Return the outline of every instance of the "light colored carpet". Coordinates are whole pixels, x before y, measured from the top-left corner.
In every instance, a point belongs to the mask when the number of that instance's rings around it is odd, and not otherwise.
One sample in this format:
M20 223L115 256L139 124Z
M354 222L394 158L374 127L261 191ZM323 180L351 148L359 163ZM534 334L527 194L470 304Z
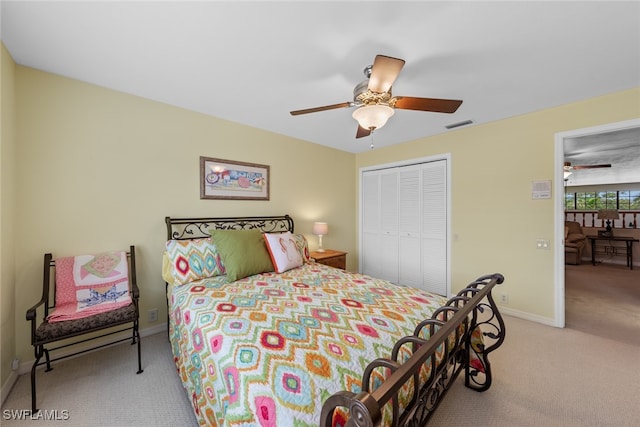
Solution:
M594 266L589 263L578 265L567 265L565 269L565 315L566 327L602 337L640 345L640 269L631 270L623 265L609 264L598 264Z
M505 342L491 356L494 379L492 386L487 392L479 393L465 388L461 381L453 387L435 414L430 425L441 426L493 426L497 427L528 426L588 427L607 426L640 426L640 414L638 404L640 397L640 347L570 329L556 328L506 316L507 332Z
M143 373L137 375L137 358L136 347L125 342L105 349L56 363L52 371L46 372L42 368L37 372L38 408L47 410L61 418L63 409L68 411L69 419L55 421L29 420L7 420L7 410L31 409L30 374L21 375L3 405L1 425L26 427L41 426L87 427L92 426L117 427L144 426L198 426L191 406L176 372L170 347L165 332L141 338Z
M493 385L487 392L479 393L465 388L461 377L453 386L429 425L440 426L640 426L640 413L637 408L640 395L640 347L571 329L560 329L506 316L507 334L504 345L494 352L491 358L494 375ZM57 421L28 420L14 421L5 419L7 411L30 409L30 378L28 374L20 376L3 407L2 426L103 426L107 427L134 426L196 426L195 417L174 368L171 352L165 332L142 338L144 374L136 375L135 347L125 343L73 359L62 361L50 372L38 371L38 407L49 410L68 411L70 419Z

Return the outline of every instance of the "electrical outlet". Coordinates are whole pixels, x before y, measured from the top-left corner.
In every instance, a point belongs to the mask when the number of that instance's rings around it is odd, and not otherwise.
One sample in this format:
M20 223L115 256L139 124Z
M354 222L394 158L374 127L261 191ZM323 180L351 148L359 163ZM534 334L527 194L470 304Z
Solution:
M508 294L504 293L503 293L501 294L500 295L500 299L501 303L506 304L510 303L509 302Z
M546 250L550 249L550 242L549 240L541 239L537 239L536 242L536 248L538 249L542 249Z
M149 322L154 322L158 320L158 309L156 308L152 309L151 308L148 312L148 318Z

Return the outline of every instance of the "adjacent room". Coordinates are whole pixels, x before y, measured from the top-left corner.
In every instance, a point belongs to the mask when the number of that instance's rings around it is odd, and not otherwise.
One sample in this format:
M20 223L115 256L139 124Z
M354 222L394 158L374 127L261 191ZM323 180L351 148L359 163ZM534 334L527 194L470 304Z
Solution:
M236 1L1 1L0 112L0 377L3 425L120 426L344 425L349 418L357 425L638 425L640 339L640 2Z
M566 327L621 341L640 344L640 293L637 284L640 279L633 269L638 256L637 245L640 238L640 230L637 225L640 215L640 191L638 187L640 168L640 127L617 129L612 126L611 130L564 138L565 220L567 235L565 246Z

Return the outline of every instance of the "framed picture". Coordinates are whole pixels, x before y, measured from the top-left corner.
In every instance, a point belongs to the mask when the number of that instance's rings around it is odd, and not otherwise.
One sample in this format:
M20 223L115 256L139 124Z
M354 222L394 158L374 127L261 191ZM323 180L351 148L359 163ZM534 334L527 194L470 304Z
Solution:
M200 157L200 199L230 199L253 200L269 200L269 190L270 182L269 173L270 169L268 165L264 165L205 157Z

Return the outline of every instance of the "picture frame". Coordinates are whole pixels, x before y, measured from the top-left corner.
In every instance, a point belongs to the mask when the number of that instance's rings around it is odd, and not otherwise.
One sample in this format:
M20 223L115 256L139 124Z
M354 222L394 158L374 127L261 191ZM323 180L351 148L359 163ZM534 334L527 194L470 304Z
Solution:
M269 200L270 176L270 167L265 165L200 156L200 199L246 200Z

